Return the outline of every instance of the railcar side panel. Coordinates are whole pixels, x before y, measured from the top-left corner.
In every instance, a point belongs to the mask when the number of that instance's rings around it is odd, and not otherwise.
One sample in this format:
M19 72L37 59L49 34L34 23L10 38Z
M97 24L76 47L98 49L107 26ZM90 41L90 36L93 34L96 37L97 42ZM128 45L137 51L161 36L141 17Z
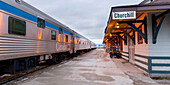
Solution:
M51 29L48 29L47 27L44 29L37 27L37 24L36 24L26 21L26 35L24 36L19 35L11 34L8 33L8 18L11 17L16 17L8 15L1 12L0 13L0 22L1 20L0 29L0 60L10 59L22 57L38 55L48 54L52 53L63 52L70 51L70 41L71 35L65 34L66 33L60 34L59 34L57 30L55 30L57 35L56 34L57 39L55 40L51 40ZM65 42L65 35L69 36L68 37L68 42ZM24 20L22 18L18 18L17 16L17 20L18 19ZM3 21L3 25L2 23Z

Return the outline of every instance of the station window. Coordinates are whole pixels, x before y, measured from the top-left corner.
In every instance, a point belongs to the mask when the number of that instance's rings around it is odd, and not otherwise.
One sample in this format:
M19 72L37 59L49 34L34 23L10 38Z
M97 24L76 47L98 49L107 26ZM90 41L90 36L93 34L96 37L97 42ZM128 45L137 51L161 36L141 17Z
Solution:
M66 42L68 42L68 35L65 36L66 40L65 38Z
M40 18L38 18L37 22L37 26L41 28L45 29L45 20L44 20Z
M51 40L56 40L56 31L51 31Z
M22 35L26 35L26 22L15 18L9 17L8 20L8 33L11 34Z
M137 38L138 36L138 44L143 44L143 40L142 36L138 33ZM139 30L142 31L142 29Z
M59 34L63 34L63 29L61 28L59 28Z

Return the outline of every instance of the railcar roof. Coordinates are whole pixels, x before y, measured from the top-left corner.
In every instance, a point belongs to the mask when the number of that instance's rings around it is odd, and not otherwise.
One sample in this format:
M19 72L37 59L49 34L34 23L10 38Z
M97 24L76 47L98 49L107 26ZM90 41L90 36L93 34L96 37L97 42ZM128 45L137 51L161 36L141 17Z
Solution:
M15 0L0 0L1 1L2 1L15 7L28 13L37 17L38 17L42 18L51 23L60 27L64 28L64 29L72 32L72 29L71 29L65 25L61 23L53 18L49 16L43 12L34 7L22 0L21 0L21 4L16 3Z
M55 19L49 16L43 12L36 8L32 6L26 2L22 0L21 0L21 4L15 2L17 1L14 0L0 0L1 1L6 2L4 3L10 4L10 5L15 7L28 13L37 17L43 18L44 19L52 24L56 25L63 28L64 29L76 34L76 35L89 41L91 42L93 41L91 41L85 37L76 32L65 25L61 23Z

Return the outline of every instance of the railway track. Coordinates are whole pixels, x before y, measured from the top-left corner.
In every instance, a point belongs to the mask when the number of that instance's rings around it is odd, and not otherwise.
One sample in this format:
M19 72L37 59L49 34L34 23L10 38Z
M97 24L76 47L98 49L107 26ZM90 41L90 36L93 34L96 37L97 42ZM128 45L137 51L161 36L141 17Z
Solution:
M64 63L64 61L67 61L73 59L71 58L67 58L69 57L66 58L63 60L55 64L49 64L48 62L40 64L40 66L38 66L32 69L30 69L26 71L16 74L10 75L12 74L9 75L7 74L0 76L0 85L4 85L2 84L7 85L16 85L14 84L13 83L12 81L15 80L19 79L19 78L23 78L24 81L24 78L25 76L29 76L29 74L31 74L35 72L43 69L53 65L57 65L58 64L59 65ZM80 55L85 54L85 52L81 52L83 53L79 53L78 56L82 56ZM22 79L20 79L21 81Z
M34 68L20 73L12 75L4 75L0 77L0 85L5 84L11 81L16 79L30 74L34 72L45 68L49 66L50 65L40 65L42 66L38 66Z

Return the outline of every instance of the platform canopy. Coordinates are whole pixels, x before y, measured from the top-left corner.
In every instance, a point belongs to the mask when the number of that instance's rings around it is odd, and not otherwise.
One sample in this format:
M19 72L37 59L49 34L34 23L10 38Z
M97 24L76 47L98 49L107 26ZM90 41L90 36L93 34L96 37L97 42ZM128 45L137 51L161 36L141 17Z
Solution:
M118 44L120 39L127 43L127 36L129 36L134 42L135 45L135 32L137 32L142 36L145 41L146 45L148 43L147 38L147 15L148 13L155 14L155 13L159 15L153 15L152 17L156 18L155 19L155 24L154 21L152 26L155 26L155 28L153 27L155 34L155 39L157 36L157 34L165 16L170 13L169 11L170 7L170 3L158 3L154 2L154 3L147 4L137 5L124 6L112 7L107 25L105 29L105 36L103 42L103 44L107 44L105 43L108 42L111 44ZM139 30L141 29L139 28L144 27L144 31ZM145 15L145 17L141 19L140 17L142 16ZM119 38L119 40L116 39ZM155 40L154 40L155 42L157 41Z

